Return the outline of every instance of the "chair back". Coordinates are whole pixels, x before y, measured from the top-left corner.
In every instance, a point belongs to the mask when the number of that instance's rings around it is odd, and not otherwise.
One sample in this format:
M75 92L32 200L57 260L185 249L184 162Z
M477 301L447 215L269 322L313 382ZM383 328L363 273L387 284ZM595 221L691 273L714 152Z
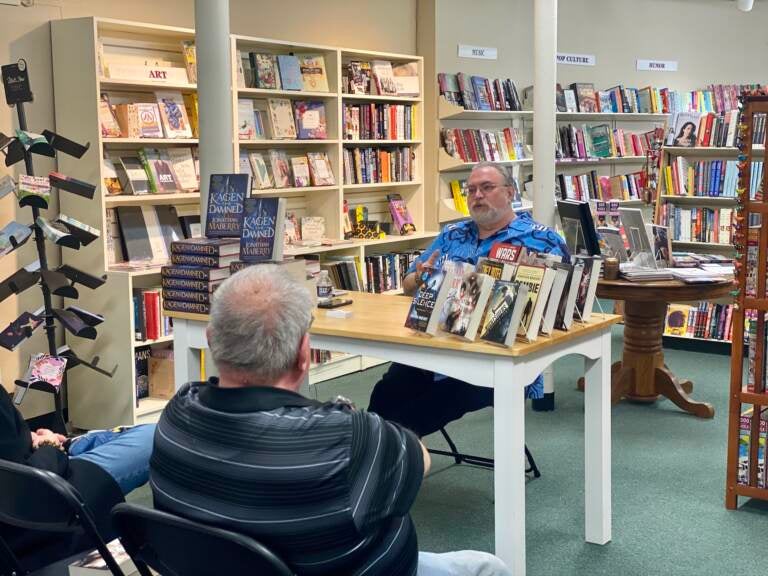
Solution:
M114 576L124 576L105 544L104 540L99 533L93 518L79 492L63 478L51 472L0 459L0 522L23 529L47 532L66 533L84 532L94 546L101 554ZM11 556L13 552L4 544L2 556Z
M145 570L147 565L162 576L214 576L220 574L231 576L293 576L292 571L271 551L250 537L196 522L154 509L124 503L116 505L112 512L113 521L125 548L142 574L150 574Z

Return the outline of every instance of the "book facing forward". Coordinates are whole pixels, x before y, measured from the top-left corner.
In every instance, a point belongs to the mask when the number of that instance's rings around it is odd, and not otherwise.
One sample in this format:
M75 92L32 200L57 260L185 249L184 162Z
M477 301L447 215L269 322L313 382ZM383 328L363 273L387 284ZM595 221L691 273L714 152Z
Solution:
M249 176L245 174L212 174L210 181L205 234L206 237L239 237L242 228L243 203L250 190Z
M244 204L242 234L240 242L240 261L247 262L280 261L282 257L284 244L285 198L246 198Z
M514 344L521 317L527 303L528 286L516 282L496 281L491 294L480 332L480 339L502 345L510 346Z
M447 273L447 267L439 267L441 268L432 269L424 283L419 287L414 296L406 321L405 326L421 332L426 332L431 318L433 314L438 297L439 292Z
M457 297L453 303L453 311L454 318L449 332L470 341L475 340L494 282L493 277L473 271L469 271L463 275Z

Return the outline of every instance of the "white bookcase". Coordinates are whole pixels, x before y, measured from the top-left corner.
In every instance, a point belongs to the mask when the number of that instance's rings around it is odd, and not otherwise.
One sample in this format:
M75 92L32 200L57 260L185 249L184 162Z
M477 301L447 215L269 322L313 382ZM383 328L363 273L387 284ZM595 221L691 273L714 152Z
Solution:
M78 18L51 22L57 133L92 145L82 159L59 158L59 170L65 174L97 185L97 194L90 200L70 194L61 197L61 212L102 230L102 239L76 252L64 250L63 262L93 274L107 273L107 284L100 290L83 294L82 305L106 318L97 340L91 341L67 336L67 343L84 359L99 358L99 366L106 368L118 367L112 379L93 372L69 382L69 419L76 428L90 429L155 421L166 401L149 397L136 402L134 348L144 345L170 345L171 336L149 342L135 342L132 297L133 289L156 286L160 283L160 267L129 271L110 268L107 247L107 209L120 206L149 205L200 206L200 193L163 194L139 196L107 196L103 189L102 159L106 153L135 150L144 147L197 146L197 140L101 138L98 110L100 94L104 92L115 98L151 97L156 90L171 89L193 94L197 86L191 83L115 79L102 72L104 62L141 65L154 60L184 69L181 41L194 39L194 30L101 18ZM342 239L342 207L345 197L351 204L364 202L370 207L369 219L388 220L387 191L398 191L407 202L418 232L408 237L392 236L382 240L354 241L350 244L286 250L286 256L319 253L357 256L361 261L370 254L423 247L438 233L428 228L424 213L423 160L422 140L365 142L365 146L408 145L414 149L417 170L413 182L393 184L344 185L342 178L342 148L364 144L343 142L342 105L346 99L421 103L421 98L386 98L378 96L350 96L342 94L341 67L348 59L388 59L396 62L413 61L423 70L422 60L415 56L378 53L235 36L231 40L233 54L232 92L235 103L238 98L286 97L325 101L330 139L321 141L238 141L236 126L236 104L232 127L236 166L240 149L326 150L330 158L336 181L335 186L263 190L253 193L286 196L289 210L301 215L324 216L329 238ZM298 51L324 54L330 90L326 93L265 90L237 87L235 52L238 48L278 53ZM319 381L371 366L375 360L336 355L331 362L314 368L310 381ZM418 106L418 134L423 132L423 110Z

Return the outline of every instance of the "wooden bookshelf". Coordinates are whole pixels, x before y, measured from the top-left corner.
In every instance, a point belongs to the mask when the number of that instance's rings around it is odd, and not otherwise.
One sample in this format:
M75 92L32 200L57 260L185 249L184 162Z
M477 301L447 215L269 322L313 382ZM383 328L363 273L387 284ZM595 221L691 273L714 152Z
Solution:
M727 509L737 509L739 496L768 500L768 483L764 474L762 479L758 476L760 455L761 413L768 405L765 358L768 351L766 344L766 313L768 309L766 274L768 255L768 231L763 220L768 212L764 195L752 200L749 192L753 160L768 161L765 148L752 145L755 114L768 115L768 96L747 96L742 98L743 107L740 121L741 151L746 157L739 170L739 190L745 191L738 196L744 222L749 222L751 217L760 219L759 235L756 248L747 248L747 226L737 229L734 243L739 246L739 264L736 268L737 276L736 308L733 314L731 366L725 501ZM745 321L748 310L757 314L749 330L754 336L749 345L745 345ZM741 419L745 406L750 406L753 412L746 431L742 431ZM754 277L754 294L747 294L747 277ZM746 458L742 458L741 436L747 438ZM754 390L747 390L748 381L744 374L752 375Z
M597 113L575 112L557 112L557 120L567 122L658 122L666 123L669 118L670 114L636 113L613 113L601 112Z
M61 194L61 211L102 231L101 239L78 251L66 251L63 262L94 274L107 273L107 286L86 296L89 309L105 315L104 328L95 342L67 336L67 342L82 358L100 357L100 366L119 366L112 379L94 373L83 379L72 379L69 388L69 417L76 428L95 429L148 421L158 416L165 402L143 398L136 407L134 349L140 345L170 345L170 335L151 342L135 342L132 290L159 285L160 263L131 270L108 264L106 210L123 206L170 205L188 207L200 202L200 193L107 196L102 188L102 161L103 154L148 147L198 146L197 139L102 138L98 115L99 93L139 94L139 100L158 90L175 90L193 94L198 86L187 82L157 82L109 77L109 69L101 71L100 62L144 62L146 56L162 53L163 58L184 69L181 41L195 39L192 29L99 18L81 18L56 21L51 23L57 131L77 141L92 143L83 159L59 158L59 170L67 175L96 184L98 192L92 201L72 194ZM286 196L289 210L298 215L324 216L329 238L342 239L342 201L371 202L377 208L371 219L389 220L386 192L398 191L403 195L419 232L409 237L392 236L382 241L362 241L310 249L286 250L286 254L354 255L360 258L390 249L407 250L424 247L436 236L436 225L426 222L423 178L423 125L422 97L408 98L342 94L340 66L352 58L387 59L397 62L417 62L421 74L423 59L412 55L395 55L240 36L231 36L232 55L239 48L277 53L308 52L324 54L329 87L329 92L266 90L237 87L236 66L232 71L232 96L235 103L238 98L263 99L270 97L322 100L326 105L328 140L259 140L237 141L236 116L232 119L233 143L236 165L240 150L280 149L292 154L306 150L322 150L328 153L336 181L335 185L253 191L254 195ZM380 101L416 104L419 138L407 141L345 142L340 139L342 102L347 100ZM345 146L366 144L372 146L405 145L415 150L417 171L412 182L345 186L342 177L342 151ZM359 358L346 365L363 366L369 361Z

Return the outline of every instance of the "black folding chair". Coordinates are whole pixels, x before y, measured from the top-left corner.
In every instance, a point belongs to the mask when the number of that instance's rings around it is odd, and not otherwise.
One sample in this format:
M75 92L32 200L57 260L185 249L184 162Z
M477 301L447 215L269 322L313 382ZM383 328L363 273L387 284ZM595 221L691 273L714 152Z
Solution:
M72 537L83 533L102 556L111 572L116 576L124 576L98 531L95 520L78 491L64 479L54 473L0 459L0 522L23 529L50 532ZM28 573L6 542L0 539L0 562L6 566L0 566L9 575L22 575Z
M123 545L142 576L151 576L150 567L162 576L210 576L221 574L232 576L293 576L293 572L271 551L250 537L196 522L154 509L122 503L113 508L112 518Z
M447 451L434 449L428 449L428 452L432 454L447 456L454 458L456 464L464 463L486 468L494 469L494 460L490 458L464 454L459 452L455 444L445 429L441 427L440 431L451 450ZM529 465L524 472L533 474L537 479L541 474L526 444L524 449L526 458Z

